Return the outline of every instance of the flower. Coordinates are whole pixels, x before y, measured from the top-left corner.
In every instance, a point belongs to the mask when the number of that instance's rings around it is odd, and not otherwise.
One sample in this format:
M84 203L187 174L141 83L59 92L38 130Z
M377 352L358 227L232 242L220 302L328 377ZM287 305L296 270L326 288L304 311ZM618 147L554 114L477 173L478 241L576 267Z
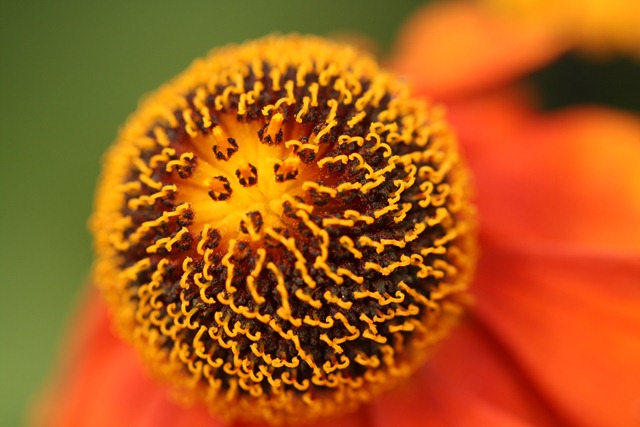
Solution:
M480 230L481 257L472 287L475 300L466 320L444 340L410 382L398 387L352 413L317 424L353 426L615 426L632 426L640 423L640 297L640 237L635 223L640 214L640 183L637 166L640 160L640 119L635 115L602 107L575 107L545 115L535 111L531 94L506 84L531 67L545 63L569 47L556 43L546 35L525 37L531 48L521 52L519 28L504 24L476 7L453 4L428 8L406 27L393 63L420 92L446 101L450 119L455 126L475 178ZM34 426L107 425L221 425L200 406L183 408L167 398L166 391L146 376L131 348L111 333L104 303L91 289L77 323L78 327L62 368L35 413ZM495 50L484 56L485 49L468 50L468 42L486 41ZM452 27L475 31L468 39L462 30L457 38L446 38ZM449 22L437 32L428 21ZM424 50L435 43L443 46L437 51ZM464 61L446 60L466 56ZM477 24L470 28L469 19Z

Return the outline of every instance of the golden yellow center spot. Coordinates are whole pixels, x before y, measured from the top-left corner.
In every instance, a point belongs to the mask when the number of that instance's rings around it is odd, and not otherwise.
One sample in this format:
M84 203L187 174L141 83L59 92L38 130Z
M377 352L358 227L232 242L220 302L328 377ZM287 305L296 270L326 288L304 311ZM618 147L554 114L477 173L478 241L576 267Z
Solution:
M319 169L315 163L304 164L295 152L301 145L300 139L307 131L299 123L284 124L281 114L276 113L267 125L261 142L259 132L265 124L258 121L248 123L238 122L232 115L227 116L208 135L199 135L191 140L190 152L197 157L197 165L191 176L176 181L177 188L176 197L178 201L189 203L195 214L194 222L190 229L197 236L207 223L214 226L223 236L246 231L242 224L249 213L261 215L263 225L268 228L282 226L283 203L297 195L302 195L304 182L317 180ZM281 135L287 135L286 141Z

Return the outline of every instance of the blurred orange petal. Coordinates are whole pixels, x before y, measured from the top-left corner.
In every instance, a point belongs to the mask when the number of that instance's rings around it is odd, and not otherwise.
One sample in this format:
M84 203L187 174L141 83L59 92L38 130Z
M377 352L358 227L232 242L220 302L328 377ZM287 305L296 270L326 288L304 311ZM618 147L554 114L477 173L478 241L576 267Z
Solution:
M535 251L493 246L489 245L475 281L478 300L475 311L491 331L520 362L537 388L569 420L568 425L591 427L606 426L629 427L640 425L640 339L640 256L603 256L599 254L587 255L583 253L550 254Z
M544 26L527 26L504 20L478 5L468 2L457 2L453 1L430 5L417 12L404 27L397 41L393 62L394 68L409 79L418 91L440 100L457 98L482 89L505 83L521 74L534 69L550 61L567 48L558 42Z
M488 426L523 426L550 427L560 425L558 416L532 386L529 379L502 346L473 316L459 327L438 350L412 384L394 392L382 400L384 404L374 405L372 409L376 426L398 425L411 427Z
M45 391L40 402L33 412L31 422L32 426L97 427L127 426L136 427L187 426L202 426L215 427L221 425L207 414L202 408L196 407L186 411L169 400L165 390L155 385L145 374L133 350L111 333L105 306L95 290L91 289L82 307L82 312L77 316L71 342L62 358L64 364L50 385Z
M600 107L577 107L550 114L538 114L528 107L521 92L509 91L455 104L450 107L450 118L457 128L476 178L478 209L480 213L483 255L474 284L477 298L475 314L526 375L531 385L553 414L569 426L636 426L640 421L640 231L637 226L640 210L640 120L637 115Z
M584 248L606 251L634 251L640 254L640 229L637 225L640 210L640 116L601 107L578 107L546 115L536 115L516 99L499 95L451 105L449 117L457 130L476 178L479 210L483 229L496 238L521 246L553 243L555 248L565 245L580 245Z
M540 0L480 0L484 5L505 17L524 24L545 25L563 39L588 53L603 56L619 53L640 56L640 9L636 0L558 0L554 1Z
M424 382L395 393L383 404L373 407L372 426L383 427L396 425L406 427L461 427L472 426L513 427L533 427L535 424L529 424L506 412L500 408L489 405L480 397L469 394L460 389L436 372L432 372L428 378L424 378Z

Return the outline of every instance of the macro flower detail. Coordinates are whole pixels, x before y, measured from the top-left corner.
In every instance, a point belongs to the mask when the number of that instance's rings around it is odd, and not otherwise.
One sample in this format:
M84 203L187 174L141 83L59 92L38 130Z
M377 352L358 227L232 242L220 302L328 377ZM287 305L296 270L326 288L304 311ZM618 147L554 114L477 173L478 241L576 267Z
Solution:
M455 140L440 110L409 97L407 87L379 68L372 58L352 48L309 36L273 37L217 50L146 100L129 121L106 159L92 223L97 255L94 279L107 301L118 333L135 347L150 371L187 402L202 401L218 416L229 419L264 420L275 423L316 418L352 409L415 372L434 344L443 338L462 313L475 260L474 211L469 202L469 179Z

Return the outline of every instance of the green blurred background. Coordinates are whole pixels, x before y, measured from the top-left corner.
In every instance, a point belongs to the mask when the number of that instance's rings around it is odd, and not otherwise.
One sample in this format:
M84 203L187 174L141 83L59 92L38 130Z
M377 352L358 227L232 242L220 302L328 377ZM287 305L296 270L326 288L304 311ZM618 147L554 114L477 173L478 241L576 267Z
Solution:
M388 50L399 25L422 1L360 1L326 0L316 2L252 1L221 2L165 1L0 1L0 187L0 332L0 426L20 425L28 402L51 368L81 288L87 280L92 260L91 240L86 225L92 207L92 195L100 167L101 156L141 97L187 67L194 58L204 55L214 46L253 38L274 32L298 32L322 34L349 32L366 35L379 44L382 52Z
M194 58L204 55L214 46L242 41L274 32L297 32L321 34L348 33L365 35L378 44L381 56L388 52L401 24L424 0L325 0L306 3L282 0L221 2L207 1L14 1L0 0L0 362L0 426L20 425L29 401L50 371L80 291L87 280L92 261L91 240L86 226L102 155L129 114L134 111L140 98L187 67ZM571 53L528 78L541 88L544 107L551 109L578 102L598 102L640 111L640 66L627 58L591 63Z

